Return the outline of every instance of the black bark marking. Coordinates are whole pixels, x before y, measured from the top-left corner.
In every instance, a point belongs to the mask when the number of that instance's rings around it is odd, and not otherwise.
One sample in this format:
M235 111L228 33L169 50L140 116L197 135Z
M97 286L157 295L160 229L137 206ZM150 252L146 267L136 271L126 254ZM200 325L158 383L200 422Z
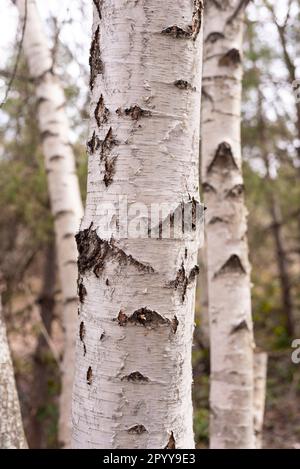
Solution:
M195 265L191 270L189 276L189 280L188 278L189 283L193 282L199 274L200 270L198 265Z
M128 320L128 315L127 317L126 313L122 310L121 309L118 315L117 320L120 326L125 326Z
M101 127L101 125L107 122L109 113L108 107L107 109L104 104L104 99L102 93L95 108L95 110L94 114L98 127Z
M87 371L86 378L88 386L89 385L91 385L93 380L93 374L91 366L90 365Z
M105 171L103 180L105 184L106 188L107 187L113 182L113 178L115 174L116 167L116 163L117 157L115 156L105 160L105 166L104 164Z
M224 2L224 0L211 0L211 3L213 3L217 9L221 10L225 10L227 8L228 4L228 2Z
M113 135L112 128L110 127L104 139L101 143L101 160L104 160L108 158L109 154L109 153L115 145L119 144Z
M206 37L205 42L208 42L213 43L217 42L217 41L225 38L225 35L223 33L219 32L212 32Z
M55 154L56 155L52 155L49 159L49 162L57 161L65 158L64 157L63 155Z
M127 316L125 312L121 309L116 319L119 325L123 327L128 324L137 325L141 325L148 328L153 329L157 329L159 326L166 325L170 326L174 334L176 333L178 325L179 324L176 316L171 320L168 319L162 316L158 313L145 307L135 310L131 316Z
M135 425L127 430L128 433L133 434L142 434L149 431L143 426L145 425Z
M221 268L214 276L225 275L229 273L236 274L246 274L246 272L238 255L234 254L230 256L230 257Z
M221 223L219 222L224 222L224 221L221 217L215 216L214 218L213 216L209 223L209 224L213 225L211 224Z
M242 320L240 323L233 327L230 333L231 334L233 334L241 330L249 330L249 328L246 320Z
M93 2L95 6L98 13L99 19L102 19L101 9L102 5L102 1L104 0L93 0Z
M176 290L180 289L181 293L181 297L182 303L184 302L186 295L187 289L190 283L194 281L196 277L199 273L199 265L195 265L187 276L186 272L185 267L183 261L180 268L177 272L175 280L171 281L168 285Z
M59 211L55 213L54 218L56 221L59 218L72 214L70 215L73 215L73 211L71 210L59 210Z
M74 234L72 233L67 233L63 235L63 239L69 239L74 237Z
M179 322L176 315L175 315L171 322L171 327L174 334L176 334L178 328Z
M174 85L178 88L182 90L195 90L188 81L181 79L174 81Z
M123 115L131 117L132 120L137 121L141 118L144 117L151 117L152 114L150 110L142 109L139 105L135 105L130 107L123 110L121 109L123 108L119 108L115 111L118 116L122 116Z
M138 371L136 371L129 374L121 378L122 381L125 380L129 382L136 382L134 383L141 382L149 382L149 378L143 375Z
M174 432L171 432L167 445L163 448L166 449L176 449L176 444L175 439L173 433Z
M227 170L238 169L238 167L235 161L230 144L226 142L221 142L223 143L220 143L217 149L214 157L212 161L208 167L207 172L210 173L215 167L218 168Z
M195 231L196 231L197 225L197 206L199 203L193 196L191 200L192 206L192 230Z
M104 176L103 180L107 188L113 181L113 177L115 173L115 169L117 157L110 154L113 147L118 144L117 140L113 136L112 128L110 127L104 139L101 143L100 161L104 162Z
M39 106L43 103L49 100L46 96L42 96L38 98L36 102L37 104L37 106Z
M86 332L84 323L83 321L80 323L79 334L80 339L83 343L85 335Z
M244 192L244 185L242 184L237 184L230 190L228 192L226 196L227 197L233 198L237 198L243 194Z
M58 137L59 135L60 134L47 130L46 130L41 133L41 139L44 140L47 138L52 137Z
M190 25L188 28L188 31L185 30L175 25L162 29L161 34L170 36L176 38L182 39L183 38L191 38L191 34L192 34Z
M98 26L94 34L91 45L90 52L89 62L90 66L90 89L92 90L94 86L95 81L98 75L103 73L103 64L100 55L101 55L100 46L100 27Z
M83 346L84 356L86 355L86 346L84 340L86 332L85 326L83 320L80 324L79 331L79 336L81 343L82 341Z
M220 66L230 67L231 66L236 66L240 64L241 62L241 55L238 49L234 48L232 49L230 49L224 56L220 58L219 63Z
M181 291L181 296L182 302L184 302L186 294L187 287L188 285L188 281L185 269L183 261L182 264L180 268L177 272L175 280L171 281L168 285L176 290L180 289Z
M101 142L99 138L96 135L95 131L94 131L91 138L87 143L87 146L88 152L92 154L100 148Z
M105 337L105 332L104 332L102 333L101 333L100 337L100 341L102 341Z
M78 298L77 296L75 297L71 296L71 297L66 298L64 302L65 306L67 304L78 302Z
M184 255L185 259L187 259L188 255L188 250L189 249L185 248L185 257Z
M80 303L84 303L84 300L87 294L87 291L83 283L83 281L84 280L80 279L78 281L78 295Z
M160 314L153 310L151 310L145 307L143 307L133 312L134 313L128 318L128 322L137 325L142 325L146 327L148 326L152 328L155 328L161 325L170 323L171 322L167 319L161 316Z
M105 282L107 287L108 285L109 287L109 279L107 278Z
M162 34L170 36L177 39L189 39L196 40L201 28L202 21L202 17L203 5L202 0L194 0L193 5L192 24L185 29L181 28L176 25L170 26L166 28L161 31Z
M79 255L78 258L78 268L81 275L88 271L92 271L98 278L105 267L106 262L111 259L116 260L121 265L129 265L135 267L138 271L146 273L154 273L152 266L142 263L137 260L131 255L126 254L122 249L115 245L112 239L109 241L99 238L95 230L92 229L93 224L92 222L89 228L81 231L75 236Z
M210 184L206 182L202 184L202 188L204 193L215 193L217 192L214 187Z

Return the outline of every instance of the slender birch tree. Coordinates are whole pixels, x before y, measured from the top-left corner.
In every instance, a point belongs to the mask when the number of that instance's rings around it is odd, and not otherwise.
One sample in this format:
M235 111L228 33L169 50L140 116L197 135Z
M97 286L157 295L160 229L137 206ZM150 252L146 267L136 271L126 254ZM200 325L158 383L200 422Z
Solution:
M90 137L87 145L89 154L88 189L85 215L77 238L78 250L80 314L78 333L72 415L74 448L194 448L191 393L192 374L191 365L191 350L194 321L195 277L198 272L197 259L198 244L197 233L193 222L189 232L183 236L165 238L157 235L157 225L149 220L151 204L171 204L175 208L165 216L173 221L177 207L179 212L188 207L199 208L198 167L200 113L202 26L202 2L198 0L140 0L94 0L94 19L90 54L91 76ZM109 203L119 207L117 223L123 227L127 212L122 217L120 199L127 200L129 224L145 222L147 235L135 239L125 234L116 237L103 226L102 206ZM158 232L163 229L165 218L161 218Z
M48 179L48 187L52 213L54 218L58 263L63 301L63 321L65 337L64 356L62 366L62 388L60 406L59 438L65 447L70 444L70 427L71 399L74 371L75 341L77 317L77 293L76 289L77 269L77 252L74 236L78 230L83 211L73 152L69 139L69 125L64 108L65 100L63 88L53 70L51 52L47 43L45 31L39 16L35 0L13 0L19 9L21 20L26 22L23 45L31 76L34 80L36 85L36 95L38 102L38 119Z
M263 424L264 420L265 403L266 393L267 367L268 358L267 353L259 350L255 349L254 358L254 394L253 398L254 406L254 422L255 444L255 449L261 449L262 447Z
M18 396L15 381L13 366L10 353L2 311L1 292L0 293L0 449L27 449L27 444L24 432Z
M207 246L211 355L211 378L210 401L211 410L210 427L210 448L254 448L253 411L253 329L251 316L250 269L248 257L246 210L244 202L240 132L243 21L243 12L246 2L238 0L229 0L219 1L211 0L206 2L204 37L203 94L202 119L202 178L205 204L208 208L206 224Z

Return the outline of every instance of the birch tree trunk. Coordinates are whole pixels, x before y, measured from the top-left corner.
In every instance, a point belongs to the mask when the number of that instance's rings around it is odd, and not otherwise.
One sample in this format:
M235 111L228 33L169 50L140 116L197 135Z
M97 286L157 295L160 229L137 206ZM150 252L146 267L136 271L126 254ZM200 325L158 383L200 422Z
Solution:
M207 272L207 256L205 244L199 251L198 260L199 258L199 265L198 290L198 300L200 304L200 312L199 316L200 322L198 330L199 338L204 348L209 349L210 342L209 325L209 300L208 295Z
M210 401L211 410L210 429L210 448L254 448L253 413L253 329L251 315L250 272L248 257L246 209L244 204L240 130L242 60L243 12L240 7L243 3L238 0L212 1L206 2L204 42L203 100L202 113L202 176L205 203L207 207L206 220L209 306L211 345L211 378Z
M267 365L268 357L266 352L258 351L255 350L254 357L254 421L255 443L255 449L262 449L262 438L264 415L265 405L266 391L267 369Z
M38 105L38 118L48 179L48 186L52 212L55 223L55 231L59 272L63 299L63 321L65 337L64 357L62 367L62 389L60 407L59 437L64 446L68 446L70 442L70 428L71 396L74 371L75 340L77 317L77 294L76 289L77 267L77 252L74 236L78 230L83 211L73 152L69 139L69 127L67 118L64 108L65 99L62 87L52 68L52 59L45 32L38 13L35 0L13 0L19 10L22 20L26 15L26 25L23 45L31 76L35 80Z
M198 0L167 1L153 0L95 0L92 44L90 53L91 75L91 92L88 191L85 215L78 235L80 318L78 333L72 418L73 419L73 448L194 448L191 393L192 374L191 365L191 350L194 321L195 278L198 271L197 261L198 237L194 226L180 238L159 238L149 212L151 204L173 204L175 210L167 213L171 220L176 211L191 206L199 209L198 166L200 112L202 3ZM135 239L128 235L116 237L104 229L99 207L108 202L118 207L120 198L127 198L129 222L145 223L147 236ZM125 216L118 213L117 225L123 224ZM159 231L163 230L164 218L159 225Z
M24 433L19 401L16 387L12 362L8 344L5 325L2 312L1 293L0 294L0 449L27 449L27 444Z

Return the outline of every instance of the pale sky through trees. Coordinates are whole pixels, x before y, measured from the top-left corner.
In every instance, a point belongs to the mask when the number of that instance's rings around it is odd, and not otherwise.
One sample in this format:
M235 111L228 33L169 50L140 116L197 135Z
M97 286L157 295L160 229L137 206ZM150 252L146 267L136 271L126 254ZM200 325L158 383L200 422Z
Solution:
M50 23L52 17L56 18L61 28L60 41L65 44L76 57L76 61L72 59L64 70L57 69L59 74L68 73L75 78L82 91L80 100L85 98L87 90L86 82L83 78L84 74L88 73L88 66L90 35L90 29L92 21L92 2L88 0L38 0L37 4L43 20ZM294 112L294 99L291 85L287 79L287 72L282 66L282 62L273 60L273 68L269 71L270 77L270 83L266 83L263 90L266 101L270 103L268 114L269 119L276 120L278 113L283 115L287 113L293 116ZM0 27L0 70L9 68L7 62L11 57L13 47L17 44L16 37L18 22L17 9L11 4L11 0L0 0L1 4ZM279 47L275 25L271 23L269 12L258 0L248 7L248 17L250 21L259 21L261 32L261 42ZM275 3L277 8L278 20L282 21L286 13L287 0L281 0ZM6 90L7 79L3 79L0 75L0 101L2 100ZM252 164L258 171L261 165L253 159ZM251 108L244 106L243 112L252 114ZM277 82L276 88L272 83L272 79ZM51 27L47 27L50 36ZM0 120L4 115L0 113ZM67 112L71 112L67 107Z

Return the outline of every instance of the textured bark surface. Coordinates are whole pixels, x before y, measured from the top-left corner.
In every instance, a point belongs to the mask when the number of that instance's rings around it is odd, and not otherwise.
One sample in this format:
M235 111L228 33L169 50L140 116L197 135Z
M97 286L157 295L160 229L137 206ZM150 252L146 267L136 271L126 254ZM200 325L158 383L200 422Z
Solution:
M209 349L210 342L209 323L209 305L208 290L207 267L207 256L206 247L204 246L199 252L199 267L198 288L199 292L198 293L199 297L200 309L199 320L200 322L198 336L199 334L199 339L203 347Z
M78 230L83 211L73 152L69 139L69 127L67 118L64 108L65 99L62 87L52 69L52 59L46 36L34 0L27 0L27 19L23 45L31 76L35 80L38 103L38 117L48 178L48 187L51 205L51 209L55 222L55 231L59 272L64 303L63 312L63 322L65 334L65 340L60 411L59 437L64 446L68 446L70 442L70 428L71 396L74 371L74 355L77 315L77 303L76 288L77 268L76 264L77 256L76 244L74 237ZM14 0L19 10L21 19L25 17L25 0Z
M20 408L14 375L13 366L9 349L4 321L2 312L1 295L0 298L0 449L27 449L27 444L24 433Z
M254 356L254 420L255 442L255 449L262 449L263 431L264 414L265 406L266 391L267 371L267 364L268 358L267 353L259 351L255 351Z
M192 448L194 444L192 420L191 385L192 381L191 348L194 323L194 302L198 241L195 235L183 239L131 238L114 239L108 234L105 239L97 206L104 202L118 203L119 196L127 195L129 208L136 201L149 207L153 203L176 203L178 207L199 200L198 185L198 155L200 100L201 29L202 5L199 0L166 1L152 0L95 0L93 32L90 60L91 68L91 95L88 190L85 216L78 236L80 317L78 327L76 371L73 399L73 447L81 448Z
M202 181L206 208L206 223L211 350L211 379L210 402L211 409L210 432L210 448L254 448L253 415L253 329L251 316L250 269L248 257L246 211L244 203L240 131L240 115L241 101L243 10L239 9L240 0L225 0L221 2L207 1L205 14L202 125Z

